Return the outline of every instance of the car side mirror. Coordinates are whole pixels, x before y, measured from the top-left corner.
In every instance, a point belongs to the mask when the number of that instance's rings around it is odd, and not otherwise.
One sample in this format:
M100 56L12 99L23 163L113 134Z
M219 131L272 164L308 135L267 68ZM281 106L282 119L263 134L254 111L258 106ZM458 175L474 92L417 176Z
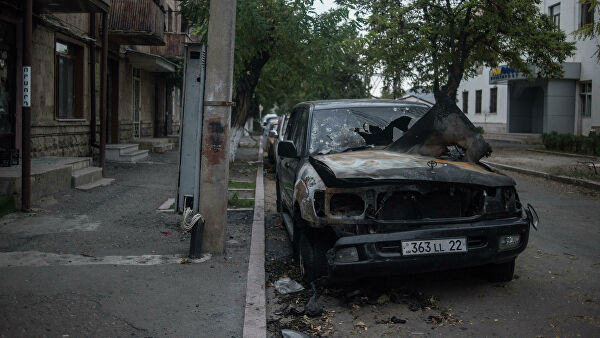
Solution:
M278 134L276 130L273 130L269 131L269 137L272 137L277 138L278 136Z
M293 158L298 156L297 154L297 150L293 142L294 141L287 140L283 140L278 143L277 152L278 156L283 157Z

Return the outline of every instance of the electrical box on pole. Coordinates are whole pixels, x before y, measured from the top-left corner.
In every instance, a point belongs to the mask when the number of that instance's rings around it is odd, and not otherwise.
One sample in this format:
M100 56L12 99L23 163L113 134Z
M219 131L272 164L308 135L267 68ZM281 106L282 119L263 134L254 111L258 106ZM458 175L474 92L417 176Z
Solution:
M202 129L203 125L203 104L205 77L206 49L204 45L199 43L190 43L185 45L184 75L182 97L183 107L181 115L179 171L176 207L178 212L184 212L187 207L198 213L198 207L201 166Z

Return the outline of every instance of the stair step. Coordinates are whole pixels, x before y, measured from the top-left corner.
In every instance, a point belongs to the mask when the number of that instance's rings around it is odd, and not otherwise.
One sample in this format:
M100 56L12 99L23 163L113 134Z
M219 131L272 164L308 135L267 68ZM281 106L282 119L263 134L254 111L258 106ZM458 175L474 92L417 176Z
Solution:
M146 159L148 156L148 150L136 150L134 151L129 151L125 153L121 153L118 160L116 162L136 163L137 162Z
M107 186L111 184L115 179L111 178L102 178L98 180L91 183L86 184L79 186L76 187L76 189L86 191L101 186Z
M71 177L71 187L77 187L91 183L102 179L102 168L98 167L86 167L78 169L72 170Z
M173 148L173 143L162 143L158 144L155 144L152 149L153 152L158 153L163 153L167 151L171 151Z

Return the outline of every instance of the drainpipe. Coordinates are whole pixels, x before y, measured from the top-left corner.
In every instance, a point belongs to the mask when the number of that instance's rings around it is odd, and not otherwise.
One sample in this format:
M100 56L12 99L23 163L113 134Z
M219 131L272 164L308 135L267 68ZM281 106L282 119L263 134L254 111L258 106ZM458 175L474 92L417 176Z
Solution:
M91 148L90 150L91 152L96 142L96 88L95 86L96 80L96 14L97 13L93 12L89 15L90 36L91 40L89 46L89 60L90 66L89 70L90 74L90 144Z
M100 165L104 170L105 162L106 140L107 120L106 122L107 110L107 69L108 47L108 12L102 12L102 44L101 67L101 75L100 82L101 80L100 111L100 154L99 159Z
M32 0L25 0L25 6L23 34L23 93L22 116L22 150L21 209L23 211L30 211L30 201L31 193L30 189L31 165L31 60L32 38Z

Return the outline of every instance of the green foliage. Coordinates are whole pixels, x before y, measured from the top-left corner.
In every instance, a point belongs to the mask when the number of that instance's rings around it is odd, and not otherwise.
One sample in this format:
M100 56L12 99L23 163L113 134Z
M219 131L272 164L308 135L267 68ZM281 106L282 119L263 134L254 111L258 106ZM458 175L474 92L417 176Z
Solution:
M289 107L300 101L313 99L363 97L368 95L368 78L362 60L362 44L358 42L358 28L356 23L348 20L348 10L340 9L316 16L312 8L313 0L237 0L234 77L235 87L234 91L237 104L232 120L235 125L241 125L246 121L246 117L257 113L258 103L262 104L266 111L276 106L283 112L289 112ZM206 36L208 28L209 0L183 0L182 9L186 17L192 21L198 34Z
M600 35L600 20L596 20L591 23L584 25L575 31L574 34L581 40L598 38ZM600 8L598 0L579 0L580 4L586 4L591 15L594 16L596 11L600 16ZM600 60L600 44L596 39L597 45L597 49L594 55Z
M481 126L477 126L475 127L478 133L483 135L485 132L484 128Z
M255 189L256 183L254 182L233 181L232 181L229 181L228 187L232 189Z
M465 77L474 75L478 66L483 65L493 66L507 64L531 76L553 77L562 75L561 63L574 52L574 43L566 42L566 36L547 16L539 11L540 0L417 0L412 1L396 0L337 0L356 9L362 21L369 29L366 39L368 46L368 56L374 65L381 69L385 78L395 83L402 80L411 82L415 88L433 89L437 100L443 99L447 104L453 104L460 81Z
M568 134L559 134L556 131L542 136L544 145L547 150L551 150L572 153L588 155L600 156L600 135L591 132L589 136L579 136Z
M232 196L233 197L228 199L228 205L229 207L238 208L252 208L254 205L254 199L245 199L239 198L237 193L236 193Z

